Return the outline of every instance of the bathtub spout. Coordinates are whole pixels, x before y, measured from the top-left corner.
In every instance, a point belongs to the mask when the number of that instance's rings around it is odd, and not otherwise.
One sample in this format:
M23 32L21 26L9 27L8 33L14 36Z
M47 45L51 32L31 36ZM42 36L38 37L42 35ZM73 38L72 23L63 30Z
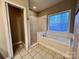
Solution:
M46 36L47 33L44 33L43 36L43 37L47 37Z
M73 45L73 39L71 39L70 42L70 46L72 49Z

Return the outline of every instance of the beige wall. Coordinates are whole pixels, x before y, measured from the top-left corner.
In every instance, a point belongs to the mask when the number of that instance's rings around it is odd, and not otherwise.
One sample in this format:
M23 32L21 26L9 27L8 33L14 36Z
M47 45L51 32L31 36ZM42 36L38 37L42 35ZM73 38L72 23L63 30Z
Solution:
M30 23L30 27L31 31L30 29L31 41L32 45L33 44L37 42L37 32L46 31L47 31L47 16L46 16L37 17L37 15L34 11L30 10L29 11L29 17Z
M37 20L38 22L38 32L45 31L47 31L48 26L47 21L47 16L42 16L37 18L39 19Z
M9 54L7 54L8 50L7 45L7 40L8 40L6 35L7 31L6 33L6 28L4 27L8 26L4 24L4 19L3 19L5 15L3 15L3 9L2 11L3 7L2 3L6 3L3 1L9 1L15 3L24 7L28 9L28 1L26 0L0 0L0 49L3 50L4 53L2 53L6 56ZM7 20L7 19L6 18L6 20ZM1 52L2 52L2 51L1 50ZM6 54L7 55L5 55L5 54Z

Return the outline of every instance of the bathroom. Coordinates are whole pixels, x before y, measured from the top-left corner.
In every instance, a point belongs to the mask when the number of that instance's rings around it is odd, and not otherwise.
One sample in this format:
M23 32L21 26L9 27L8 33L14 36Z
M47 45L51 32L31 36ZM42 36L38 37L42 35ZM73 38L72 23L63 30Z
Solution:
M34 0L26 0L22 1L16 0L6 0L4 1L0 1L2 2L0 6L1 6L0 9L1 9L0 12L1 13L3 14L1 22L2 27L0 26L1 27L0 32L4 34L3 35L1 38L3 39L2 43L0 43L0 47L2 48L3 52L1 52L5 58L7 57L15 59L79 59L78 53L77 55L78 45L78 38L76 39L76 38L78 34L75 32L77 31L75 27L79 24L76 25L76 18L78 19L76 15L79 13L77 12L79 8L79 2L75 0L43 0L38 0L40 1ZM76 44L74 43L75 41L76 43ZM0 36L2 35L1 33ZM4 27L4 31L3 29ZM78 23L78 20L77 21ZM75 52L77 53L74 53Z

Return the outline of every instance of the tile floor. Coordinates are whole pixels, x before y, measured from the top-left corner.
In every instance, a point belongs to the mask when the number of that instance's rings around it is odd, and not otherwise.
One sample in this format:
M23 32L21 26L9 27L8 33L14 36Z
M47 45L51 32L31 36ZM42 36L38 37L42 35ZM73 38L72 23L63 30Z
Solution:
M37 45L33 47L28 50L25 50L24 46L20 45L17 49L17 52L16 50L15 55L13 59L66 59L66 58L50 50L43 46L39 45Z

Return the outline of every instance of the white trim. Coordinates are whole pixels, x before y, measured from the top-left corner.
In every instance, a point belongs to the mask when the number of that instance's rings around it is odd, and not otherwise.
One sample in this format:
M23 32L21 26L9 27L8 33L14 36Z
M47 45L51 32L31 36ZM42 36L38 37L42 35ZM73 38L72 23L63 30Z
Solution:
M48 16L48 26L49 24L49 16L54 15L65 12L69 12L69 16L68 25L68 32L63 32L64 33L69 33L70 31L70 26L71 14L71 10L68 10L59 12L49 15ZM47 27L49 32L54 32L49 30L49 29L49 26ZM53 31L56 32L61 32L63 31Z
M4 18L5 31L6 30L7 47L8 46L9 59L11 59L13 57L13 53L12 53L13 49L11 47L12 45L11 41L12 41L11 38L9 37L9 35L11 32L10 33L8 32L9 30L8 30L8 24L7 24L7 20L6 19L7 19L7 16L6 16L7 14L6 13L8 12L6 10L7 7L6 7L6 2L7 4L10 4L16 7L20 8L24 10L24 13L23 14L24 14L25 45L26 49L28 49L28 35L27 35L27 17L26 16L28 15L26 14L26 8L20 5L17 4L10 1L4 1L4 0L2 0L2 6L3 8L2 9L3 9L3 15L5 16L3 18ZM11 45L10 45L11 44ZM11 48L11 49L10 48Z
M5 2L12 5L21 9L25 9L26 8L18 4L12 2L8 0L5 0Z
M12 55L9 53L11 52L9 42L10 44L9 40L9 36L8 29L7 22L6 18L7 20L6 11L6 5L4 0L0 0L2 1L2 3L3 15L4 15L3 19L4 23L5 31L6 38L8 50L9 59L11 59Z
M15 46L22 43L22 41L20 41L16 43L13 43L13 46Z
M27 21L28 25L28 34L29 44L29 48L31 45L31 29L30 20Z
M27 21L27 17L25 16L27 16L26 12L26 8L24 8L24 24L25 36L25 46L27 51L29 47L29 43L27 42L29 42L28 35L28 27L27 23L28 25Z
M6 11L6 17L8 18L6 18L8 30L9 40L8 38L9 41L8 42L9 46L10 50L9 48L10 52L9 53L11 54L9 55L13 57L13 53L12 40L11 32L10 25L9 14L8 9L8 5L9 4L5 3Z
M30 48L35 46L38 45L38 42L30 46Z

